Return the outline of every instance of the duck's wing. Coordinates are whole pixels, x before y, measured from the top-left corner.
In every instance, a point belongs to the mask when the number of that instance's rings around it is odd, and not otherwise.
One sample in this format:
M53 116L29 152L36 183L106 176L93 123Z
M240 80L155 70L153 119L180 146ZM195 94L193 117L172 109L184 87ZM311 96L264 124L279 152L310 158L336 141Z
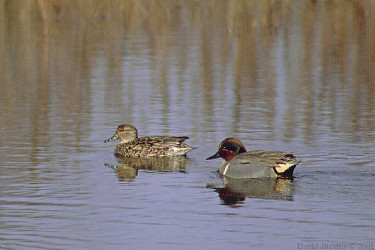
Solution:
M181 142L189 137L180 137L158 136L150 136L148 137L142 137L138 138L131 143L123 144L119 144L116 149L118 153L127 156L142 156L146 157L167 156L181 156L185 154L195 148Z
M258 150L256 151L250 151L240 154L235 157L230 161L231 165L236 166L237 170L244 169L243 172L247 171L250 172L266 171L263 173L269 173L267 169L271 170L276 174L282 176L286 173L289 177L289 172L293 173L294 169L299 162L293 154L293 153L278 151L270 151Z
M177 142L181 143L190 138L186 136L148 136L146 137L141 137L137 139L138 142L145 143L164 143Z
M299 162L296 158L293 153L286 152L280 151L273 151L257 150L255 151L250 151L237 155L235 158L239 163L250 162L258 163L267 164L271 167L274 167L275 165L282 164L296 164Z

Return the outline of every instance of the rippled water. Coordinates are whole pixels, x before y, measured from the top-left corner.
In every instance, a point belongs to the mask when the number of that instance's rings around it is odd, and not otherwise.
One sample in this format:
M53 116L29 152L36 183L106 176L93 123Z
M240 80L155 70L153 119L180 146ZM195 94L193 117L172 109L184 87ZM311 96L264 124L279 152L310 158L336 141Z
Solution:
M375 229L374 194L375 87L372 37L374 19L368 14L372 6L365 2L354 6L307 2L279 2L280 6L246 2L213 4L212 2L179 4L174 2L156 10L151 2L125 3L122 8L93 6L93 14L69 12L76 7L56 4L20 7L14 1L11 8L29 10L17 15L2 15L1 30L6 36L2 39L0 72L2 76L0 138L0 248L9 249L40 248L49 249L250 249L373 249ZM294 180L234 180L220 178L216 172L221 160L204 161L206 157L216 152L218 143L229 135L240 138L249 149L262 149L292 151L303 161L296 167ZM148 161L119 161L113 155L115 143L104 144L103 140L111 136L119 123L133 123L142 135L188 135L188 144L198 147L185 158ZM1 9L5 14L9 6L2 3Z

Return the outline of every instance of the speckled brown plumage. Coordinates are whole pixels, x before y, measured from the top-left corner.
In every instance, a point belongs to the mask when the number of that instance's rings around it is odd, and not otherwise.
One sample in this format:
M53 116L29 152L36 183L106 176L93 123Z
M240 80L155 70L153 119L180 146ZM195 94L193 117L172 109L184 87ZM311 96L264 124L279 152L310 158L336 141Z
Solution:
M121 139L121 141L116 147L114 152L116 156L123 157L153 157L176 156L185 156L187 152L191 151L193 148L183 142L190 137L184 136L156 136L138 137L137 129L133 125L126 124L118 126L115 134L110 138L104 141L106 142L113 141L111 140Z

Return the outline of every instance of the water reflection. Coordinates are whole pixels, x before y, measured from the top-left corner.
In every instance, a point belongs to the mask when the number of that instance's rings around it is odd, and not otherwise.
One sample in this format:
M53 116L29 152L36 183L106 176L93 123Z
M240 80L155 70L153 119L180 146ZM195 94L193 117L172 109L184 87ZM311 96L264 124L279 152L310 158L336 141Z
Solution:
M223 177L223 181L224 187L216 186L208 184L207 187L215 190L218 194L223 204L231 206L237 206L243 203L246 198L260 198L264 199L287 200L293 200L293 181L289 179L272 179L268 178L236 179Z
M7 1L0 4L0 30L2 34L0 53L3 59L0 63L0 73L3 77L0 95L1 114L5 122L0 124L2 131L11 131L17 123L21 132L12 135L16 141L31 135L30 140L34 148L48 148L48 140L43 135L53 132L57 126L79 143L84 143L81 135L92 130L91 122L104 121L127 121L137 123L146 132L156 127L164 133L173 130L177 120L181 123L181 130L194 132L195 127L206 132L236 134L253 130L255 138L290 141L299 135L307 144L333 133L343 132L353 135L345 139L352 142L374 141L374 133L362 138L356 131L372 132L375 127L375 114L374 39L375 17L369 14L373 7L372 1L353 1L342 3L335 1L220 1L120 1L103 5L99 1L89 5L74 1ZM202 133L200 139L210 142L215 139L207 133ZM221 119L224 113L228 119Z
M154 0L82 1L19 0L15 1L0 1L0 74L2 78L0 96L0 193L1 227L0 246L8 249L27 247L38 249L50 246L88 249L112 247L146 248L170 246L177 248L193 242L192 248L223 248L248 247L290 249L297 246L265 246L263 241L282 235L284 243L295 240L344 241L350 239L362 242L374 240L374 196L372 191L374 171L375 111L375 14L375 2L363 0L341 1L330 0L324 1L219 1L215 0L197 1ZM242 137L249 149L290 150L301 156L307 168L296 168L296 174L304 184L294 192L293 186L299 184L276 180L270 183L236 184L226 180L223 185L214 187L224 203L240 205L251 198L276 199L266 203L270 209L285 207L283 211L271 213L262 207L237 210L236 216L228 216L228 206L218 206L216 193L204 188L207 169L189 163L177 164L120 164L114 170L120 181L134 180L130 188L123 188L114 180L112 170L104 167L103 162L112 162L113 156L102 143L102 136L113 131L107 129L122 122L134 123L145 134L187 134L194 145L203 146L190 154L202 161L220 139L229 136ZM143 171L169 171L173 174L147 174L137 177ZM293 200L294 211L289 203L277 200ZM236 225L237 231L228 230L229 225ZM189 174L174 174L187 169ZM275 236L275 228L282 229ZM316 178L323 172L325 178ZM256 215L249 219L248 213Z
M123 165L113 165L106 163L105 166L110 167L111 167L116 174L119 181L122 181L129 182L133 181L138 174L138 169L125 164Z
M117 158L119 163L118 165L105 164L112 168L116 173L119 180L126 181L131 181L135 179L138 174L138 170L157 172L186 172L186 167L189 163L190 159L186 157L156 157L152 158L132 157L125 157L121 158Z

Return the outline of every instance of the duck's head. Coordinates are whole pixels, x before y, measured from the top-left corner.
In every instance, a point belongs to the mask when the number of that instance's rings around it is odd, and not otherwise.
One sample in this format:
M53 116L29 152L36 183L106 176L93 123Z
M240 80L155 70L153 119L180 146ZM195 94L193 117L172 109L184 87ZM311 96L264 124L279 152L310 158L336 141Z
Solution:
M128 124L124 124L118 126L114 135L110 138L104 141L105 143L108 142L119 139L121 139L121 143L126 143L130 142L134 140L138 137L137 130L133 125Z
M217 153L205 159L208 160L219 158L223 158L225 161L229 161L238 154L246 152L245 146L244 145L239 139L235 138L225 138L219 145Z

